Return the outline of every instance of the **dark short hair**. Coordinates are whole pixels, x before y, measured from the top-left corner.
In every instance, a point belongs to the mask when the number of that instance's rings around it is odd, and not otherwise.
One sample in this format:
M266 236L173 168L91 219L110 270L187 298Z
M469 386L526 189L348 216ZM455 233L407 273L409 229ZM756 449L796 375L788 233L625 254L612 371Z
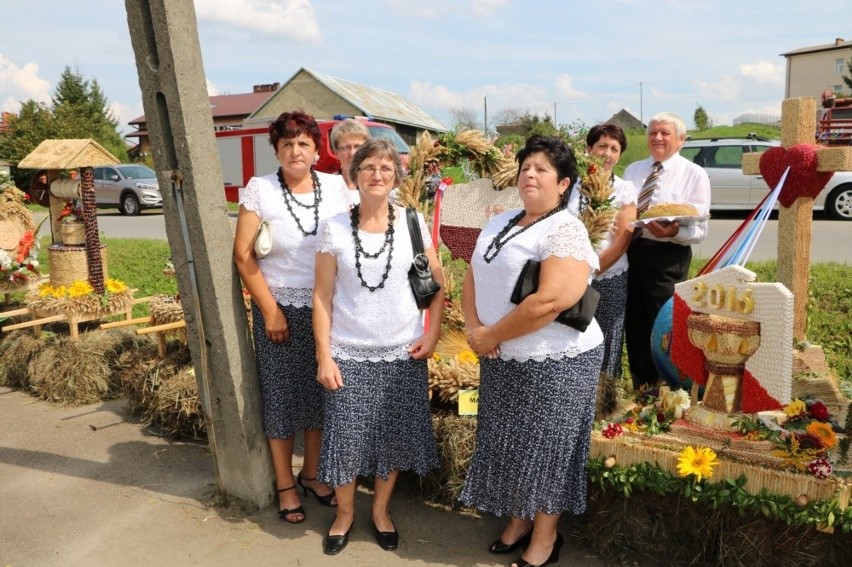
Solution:
M316 120L310 115L300 110L296 110L291 112L285 112L279 115L277 119L270 124L269 129L269 143L277 154L278 148L278 142L282 139L289 139L297 137L300 134L305 134L311 137L315 144L317 151L319 151L321 142L321 134Z
M525 146L517 153L517 160L520 176L520 169L524 161L532 154L542 152L557 171L557 181L561 181L565 178L569 178L569 185L562 198L562 206L566 205L572 186L577 179L578 169L576 158L572 149L561 138L550 136L533 135L526 142Z
M586 141L588 147L592 147L603 137L608 137L619 142L623 154L627 148L627 138L622 128L617 125L609 123L594 125L587 134Z
M389 158L394 162L395 180L394 186L397 187L401 184L404 178L400 157L397 149L394 143L390 140L386 138L370 138L356 150L351 163L349 173L350 179L354 180L358 179L358 171L363 161L372 157Z

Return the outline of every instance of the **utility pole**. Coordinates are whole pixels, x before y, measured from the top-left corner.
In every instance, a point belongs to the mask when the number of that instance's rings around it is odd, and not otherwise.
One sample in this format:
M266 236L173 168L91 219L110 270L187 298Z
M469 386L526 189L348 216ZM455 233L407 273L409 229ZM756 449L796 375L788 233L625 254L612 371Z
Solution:
M187 337L202 403L215 475L220 492L262 507L273 500L273 475L268 447L262 428L260 396L241 285L232 259L233 229L226 208L193 3L168 0L124 0L154 160L160 187L171 187L172 191L163 191L164 218L186 323Z
M642 82L639 83L640 99L640 121L643 125L644 123L643 110L643 89L642 91L643 86Z
M484 97L484 129L483 131L487 137L488 129L488 122L487 101L487 97Z

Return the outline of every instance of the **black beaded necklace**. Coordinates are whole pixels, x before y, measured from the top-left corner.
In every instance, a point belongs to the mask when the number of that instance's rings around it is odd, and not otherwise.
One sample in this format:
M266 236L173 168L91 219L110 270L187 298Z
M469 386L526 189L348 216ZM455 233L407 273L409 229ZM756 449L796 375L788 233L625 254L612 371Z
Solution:
M284 178L282 168L278 168L277 175L282 191L286 207L290 215L294 220L301 233L305 236L316 235L318 229L319 219L319 206L322 201L322 196L320 192L320 186L318 177L312 167L310 173L312 181L314 201L312 205L305 205L295 198L291 190L288 186ZM291 203L294 203L299 206L306 209L313 209L314 223L314 227L312 231L307 231L302 225L298 217L294 212Z
M394 210L392 205L388 202L388 227L385 233L384 242L377 252L371 253L364 251L358 230L359 220L359 205L355 205L350 212L350 220L352 231L352 235L355 247L355 264L357 275L363 287L367 288L369 292L373 292L377 289L382 288L389 275L391 265L393 249L394 233ZM375 286L369 285L364 279L361 270L361 255L366 259L377 259L387 249L387 261L380 282Z
M501 250L509 241L527 230L539 222L558 212L564 207L560 204L516 232L508 236L505 235L525 216L527 211L523 210L513 217L512 217L506 225L491 241L483 254L483 258L486 263L491 263Z

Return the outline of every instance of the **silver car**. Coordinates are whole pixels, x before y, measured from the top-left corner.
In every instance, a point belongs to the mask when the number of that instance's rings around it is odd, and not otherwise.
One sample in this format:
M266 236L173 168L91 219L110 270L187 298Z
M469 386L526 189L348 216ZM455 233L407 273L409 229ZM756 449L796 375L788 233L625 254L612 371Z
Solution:
M753 210L760 202L770 189L761 175L745 175L742 170L742 157L745 152L762 152L772 147L781 145L780 141L751 137L749 138L728 138L694 139L686 141L680 151L682 156L704 167L710 179L711 187L711 210ZM852 220L852 172L836 172L814 201L814 210L823 210L828 217L843 220Z
M113 166L99 166L93 168L97 207L102 208L110 208L117 207L123 215L139 215L142 209L162 207L162 197L154 170L144 165L138 164L122 164Z

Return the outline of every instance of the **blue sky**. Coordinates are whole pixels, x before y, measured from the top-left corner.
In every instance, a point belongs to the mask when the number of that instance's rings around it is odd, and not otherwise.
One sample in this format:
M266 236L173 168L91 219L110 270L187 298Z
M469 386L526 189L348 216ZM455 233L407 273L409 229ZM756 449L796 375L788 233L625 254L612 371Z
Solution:
M510 113L555 114L557 123L599 123L623 108L646 120L657 111L676 111L691 127L695 106L702 105L715 124L729 124L742 113L779 114L784 93L785 59L780 54L797 48L832 43L836 37L852 38L849 0L750 1L706 0L599 0L595 2L494 0L194 0L209 94L249 92L254 84L287 81L300 67L399 93L450 127L454 108L472 109L481 122L486 99L490 124ZM100 83L125 133L131 130L126 123L144 112L122 0L29 0L4 2L0 40L0 109L15 112L26 99L48 102L65 65Z

